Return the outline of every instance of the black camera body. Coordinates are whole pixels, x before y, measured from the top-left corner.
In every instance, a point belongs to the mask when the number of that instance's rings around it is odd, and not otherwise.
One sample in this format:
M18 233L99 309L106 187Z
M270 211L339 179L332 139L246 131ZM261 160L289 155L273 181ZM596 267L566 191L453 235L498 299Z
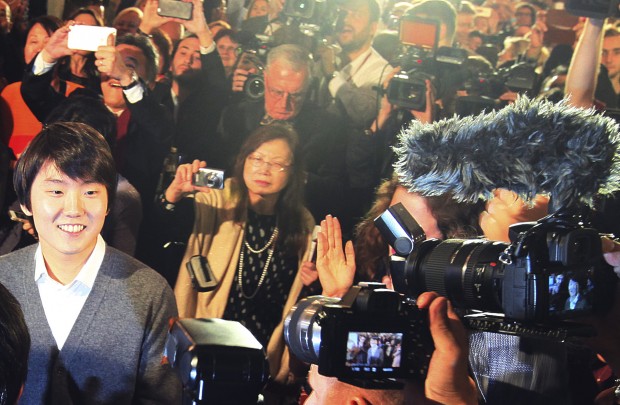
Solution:
M334 34L343 24L342 18L340 13L338 1L328 0L291 0L286 2L282 11L282 15L286 18L285 24L296 27L301 32L309 36L321 39Z
M619 9L620 1L618 0L566 0L565 7L568 12L574 15L592 18L603 19L610 17L613 18L620 18L620 13Z
M397 64L403 66L402 70L393 76L388 85L387 92L387 97L389 102L394 105L402 108L419 111L424 111L426 108L426 80L436 81L436 76L432 73L435 64L432 58L426 55L419 55L418 49L411 49L408 54L404 54L399 56ZM412 64L411 60L417 61Z
M522 62L511 66L488 72L477 72L473 69L466 72L467 76L463 82L461 89L467 91L468 95L456 98L456 113L461 116L472 115L476 115L482 112L500 108L503 104L497 99L508 90L521 93L528 93L535 89L538 81L538 77L534 67L526 63Z
M426 311L421 310L409 299L394 291L386 289L383 283L360 283L349 290L341 300L316 296L300 301L289 313L285 321L285 339L290 350L301 360L318 365L320 375L336 377L342 381L359 386L381 388L399 387L393 378L425 378L434 347L428 327Z
M466 71L462 67L463 62L468 58L465 49L446 47L441 47L435 52L430 52L412 47L404 54L399 56L395 64L399 65L404 68L390 80L387 91L387 96L390 103L402 108L422 111L426 110L426 86L425 81L429 80L436 90L436 97L440 99L448 95L451 91L455 91L466 76Z
M212 318L201 318L199 319L176 319L169 330L165 346L165 354L168 361L179 376L183 386L183 404L258 404L259 394L268 380L269 369L263 348L250 331L238 322Z
M533 223L521 223L510 226L511 244L478 239L471 240L451 239L440 241L433 238L416 244L409 255L391 257L391 276L396 290L414 297L425 291L434 291L450 299L457 308L484 312L488 317L482 317L478 314L471 318L470 326L480 329L513 334L563 339L572 334L584 333L581 325L564 321L593 313L604 313L612 306L617 277L611 267L604 262L599 232L587 226L581 213L561 211ZM392 212L388 217L380 216L374 221L379 222L382 233L389 232L390 226L400 228L401 221L393 221L404 215L402 206L396 215Z
M233 70L240 68L248 71L253 69L254 73L249 74L243 88L243 92L245 97L250 100L258 100L263 98L265 90L264 77L264 71L268 52L270 51L272 44L267 36L260 35L256 35L244 32L241 36L239 52L239 56Z

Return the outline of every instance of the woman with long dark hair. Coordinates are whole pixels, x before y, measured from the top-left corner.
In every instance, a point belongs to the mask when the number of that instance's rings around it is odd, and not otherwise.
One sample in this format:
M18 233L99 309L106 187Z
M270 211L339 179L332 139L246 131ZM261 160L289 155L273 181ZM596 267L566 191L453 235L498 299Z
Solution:
M222 190L193 186L191 178L206 163L195 161L191 164L180 165L162 203L169 210L188 193L198 191L194 196L195 216L193 232L190 236L175 288L180 317L215 317L238 321L245 325L266 348L272 380L285 384L289 377L288 367L289 357L284 347L282 322L290 307L298 300L302 287L302 272L315 273L313 264L307 261L314 220L303 204L304 170L299 158L297 134L290 127L276 124L258 128L244 143L235 163L233 177L226 180ZM193 289L186 267L189 259L199 254L206 258L218 284L212 292L198 293Z

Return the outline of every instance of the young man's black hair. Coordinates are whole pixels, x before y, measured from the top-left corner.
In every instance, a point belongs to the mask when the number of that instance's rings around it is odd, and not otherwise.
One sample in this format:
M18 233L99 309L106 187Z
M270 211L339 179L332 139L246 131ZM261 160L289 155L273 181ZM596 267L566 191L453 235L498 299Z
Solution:
M97 182L105 185L108 195L108 208L112 206L116 192L116 184L117 180L115 164L110 150L102 135L86 124L65 122L58 122L46 126L33 140L22 155L14 172L14 184L19 203L31 210L31 188L34 181L43 166L47 161L51 162L62 172L71 178Z

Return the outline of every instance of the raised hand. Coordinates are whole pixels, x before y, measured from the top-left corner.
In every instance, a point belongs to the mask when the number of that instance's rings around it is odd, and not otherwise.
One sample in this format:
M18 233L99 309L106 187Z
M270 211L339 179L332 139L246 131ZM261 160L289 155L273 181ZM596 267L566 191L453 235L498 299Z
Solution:
M44 61L48 63L53 63L62 57L72 54L74 51L68 48L68 35L72 25L77 24L73 21L69 21L68 23L54 32L49 39L41 52Z
M172 21L172 19L167 17L163 17L159 15L157 11L159 6L159 0L147 0L145 4L144 11L144 15L140 25L139 29L146 34L150 34L156 29L168 22Z
M341 228L338 219L328 215L321 223L321 230L317 235L317 256L316 265L318 272L319 279L323 288L323 295L331 297L342 297L349 289L352 286L356 268L355 261L355 255L353 245L351 241L347 242L343 251Z
M206 162L197 160L195 160L190 164L183 164L178 166L174 179L166 190L165 195L166 200L171 203L176 203L182 199L187 194L198 191L207 192L207 193L211 191L208 187L195 186L192 184L192 180L194 173L197 173L199 169L207 166Z

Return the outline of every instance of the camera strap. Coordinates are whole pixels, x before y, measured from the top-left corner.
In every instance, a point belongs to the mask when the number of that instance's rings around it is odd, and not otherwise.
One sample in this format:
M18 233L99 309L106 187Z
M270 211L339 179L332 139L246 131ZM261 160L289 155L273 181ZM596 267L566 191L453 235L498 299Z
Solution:
M348 82L346 83L350 83L353 81L353 77L360 72L360 71L369 59L372 54L371 50L370 53L369 51L364 59L354 72L351 72L352 68L353 70L352 62L351 62L344 67L341 71L341 73L344 77L343 78Z

